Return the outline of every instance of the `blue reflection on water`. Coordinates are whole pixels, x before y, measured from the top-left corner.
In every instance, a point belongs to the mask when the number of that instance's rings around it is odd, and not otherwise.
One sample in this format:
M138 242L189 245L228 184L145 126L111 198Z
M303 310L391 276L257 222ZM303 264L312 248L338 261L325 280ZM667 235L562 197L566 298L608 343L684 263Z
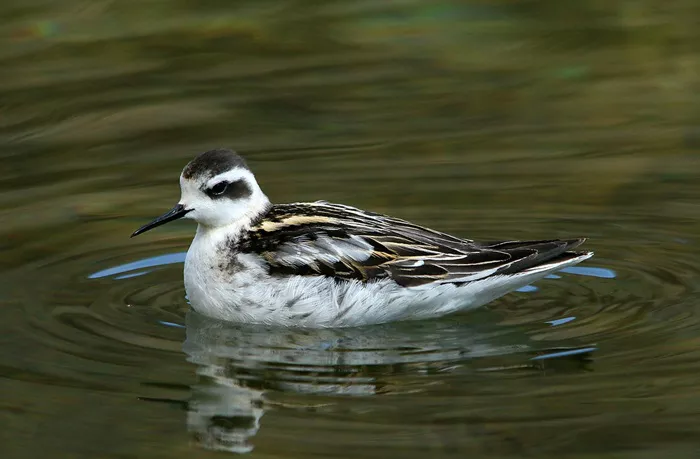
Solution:
M581 348L568 350L541 355L532 358L529 360L542 360L556 358L571 356L582 354L591 353L598 349L595 347L587 347L585 348Z
M151 271L136 271L138 272L124 274L117 276L113 278L118 280L131 278L141 276Z
M115 277L119 279L123 279L145 274L151 271L142 269L180 263L184 263L186 252L180 252L178 253L166 254L147 258L133 262L120 265L93 273L87 277L91 279L107 277L127 273L136 270L143 270L139 273L137 273L133 276L130 275Z
M573 316L570 317L567 317L553 320L545 322L555 326L562 325L575 320L577 318Z
M185 325L180 324L172 322L165 321L159 320L158 322L163 325L170 327L179 328L186 328Z
M563 268L560 272L601 278L616 278L617 276L616 272L613 270L605 268L585 266L573 266L569 267Z
M617 277L616 271L606 268L583 266L573 266L561 269L559 272L563 272L571 274L610 279ZM519 292L533 292L538 290L538 288L531 285L526 286L516 290ZM558 279L562 277L555 274L551 274L545 277L551 279Z

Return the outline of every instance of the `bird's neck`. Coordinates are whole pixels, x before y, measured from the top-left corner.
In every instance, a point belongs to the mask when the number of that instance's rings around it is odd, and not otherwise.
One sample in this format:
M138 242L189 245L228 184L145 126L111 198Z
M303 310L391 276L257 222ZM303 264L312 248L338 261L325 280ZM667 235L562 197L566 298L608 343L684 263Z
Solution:
M250 211L234 221L226 225L212 226L201 223L198 224L195 239L204 240L215 242L226 240L230 243L236 243L242 236L259 223L272 208L272 205L268 200L254 211Z

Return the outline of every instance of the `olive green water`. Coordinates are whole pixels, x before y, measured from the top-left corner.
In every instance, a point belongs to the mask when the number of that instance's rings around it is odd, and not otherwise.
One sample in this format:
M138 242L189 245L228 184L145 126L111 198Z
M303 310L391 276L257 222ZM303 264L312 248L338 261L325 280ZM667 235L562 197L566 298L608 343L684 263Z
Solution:
M243 453L260 458L361 457L700 458L700 237L700 7L693 1L384 2L23 0L0 4L0 456L4 458L210 458ZM481 311L430 321L335 331L278 330L222 324L188 312L182 281L182 256L195 229L189 222L172 223L131 241L129 233L177 202L179 171L197 152L223 145L243 152L272 201L326 199L387 213L472 239L518 239L585 236L596 256L579 267L500 299Z

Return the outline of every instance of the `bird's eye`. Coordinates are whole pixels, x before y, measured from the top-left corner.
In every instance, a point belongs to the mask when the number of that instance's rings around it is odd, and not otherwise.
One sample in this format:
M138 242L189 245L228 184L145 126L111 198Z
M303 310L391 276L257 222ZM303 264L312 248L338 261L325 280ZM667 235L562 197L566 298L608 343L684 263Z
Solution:
M229 183L225 181L222 181L212 186L210 190L213 195L219 195L223 194L226 190Z

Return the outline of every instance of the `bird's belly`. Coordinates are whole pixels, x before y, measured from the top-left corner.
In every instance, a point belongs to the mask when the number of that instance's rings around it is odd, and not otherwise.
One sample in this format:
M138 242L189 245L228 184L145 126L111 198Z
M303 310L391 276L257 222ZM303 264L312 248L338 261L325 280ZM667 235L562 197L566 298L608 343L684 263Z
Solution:
M342 280L319 276L298 276L278 277L265 274L248 272L234 276L225 282L217 282L210 277L206 283L186 282L187 293L191 304L198 312L224 320L282 326L317 327L342 327L366 325L399 320L421 319L443 315L463 307L468 299L458 294L453 286L434 287L429 289L414 289L401 287L389 279L366 283Z
M280 277L261 274L257 276L250 272L243 274L238 274L223 282L218 282L210 277L204 283L186 282L187 295L193 308L204 314L221 319L239 322L265 324L282 326L321 327L345 326L356 323L358 314L364 316L364 323L374 322L368 316L369 298L363 298L362 291L348 282L322 277L298 276Z
M270 275L265 265L260 258L250 254L227 254L220 258L208 258L201 255L207 252L191 248L185 262L184 277L187 296L192 307L200 313L220 319L244 323L254 323L281 326L322 327L341 327L367 325L398 320L422 319L439 316L474 305L475 297L465 289L459 289L453 285L436 285L405 288L388 279L365 282L321 276L284 276Z

